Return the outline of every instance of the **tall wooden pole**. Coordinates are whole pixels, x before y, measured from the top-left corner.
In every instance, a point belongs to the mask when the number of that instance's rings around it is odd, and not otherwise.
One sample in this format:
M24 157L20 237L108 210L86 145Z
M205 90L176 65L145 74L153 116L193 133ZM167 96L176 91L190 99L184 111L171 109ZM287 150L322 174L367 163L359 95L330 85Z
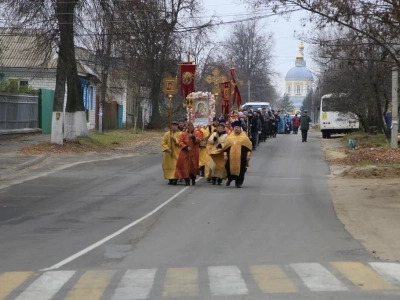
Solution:
M398 148L398 130L399 126L398 121L398 74L398 68L396 67L392 69L392 119L391 140L391 147L394 148Z
M172 147L172 140L171 138L173 137L172 122L172 95L170 94L168 95L169 101L169 116L170 132L170 145L171 153L171 157L173 156Z

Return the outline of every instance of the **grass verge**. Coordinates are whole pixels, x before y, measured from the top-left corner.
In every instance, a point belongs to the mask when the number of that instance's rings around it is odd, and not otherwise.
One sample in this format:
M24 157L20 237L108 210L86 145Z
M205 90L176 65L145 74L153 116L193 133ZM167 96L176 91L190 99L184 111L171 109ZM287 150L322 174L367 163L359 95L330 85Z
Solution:
M107 131L102 134L100 134L92 131L89 138L79 138L79 144L87 146L91 146L95 148L99 147L106 148L113 148L117 146L121 147L130 145L136 141L136 142L145 138L161 137L162 132L158 131L147 131L134 133L133 130L113 130L111 131Z
M359 131L357 132L350 133L343 136L347 144L350 139L357 141L356 142L356 146L359 147L390 147L391 143L389 138L388 140L384 134L379 134L373 135L363 132Z
M133 130L109 130L111 131L106 131L102 134L92 131L91 130L89 138L79 138L77 142L72 142L64 141L64 145L56 145L49 142L44 142L28 146L19 151L20 154L29 155L57 154L74 153L97 152L105 152L123 148L129 148L143 142L159 143L164 132L156 131L133 132Z

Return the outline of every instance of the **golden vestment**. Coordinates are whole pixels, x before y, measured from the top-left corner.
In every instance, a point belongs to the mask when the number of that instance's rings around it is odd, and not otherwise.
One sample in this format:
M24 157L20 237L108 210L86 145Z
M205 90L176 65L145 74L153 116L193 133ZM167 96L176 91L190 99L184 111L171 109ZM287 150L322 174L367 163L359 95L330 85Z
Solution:
M228 134L224 133L220 135L216 132L212 134L211 135L208 141L208 142L211 146L212 144L211 153L218 153L218 151L222 153L224 152L222 150L223 148L226 140L228 136ZM211 177L221 178L222 179L226 178L226 174L225 165L222 169L216 164L213 158L212 156L209 162L209 167L211 171ZM217 137L217 141L214 141L214 137ZM221 146L220 148L217 146Z
M177 131L173 133L173 137L175 137L175 141L171 140L171 132L169 131L164 134L164 135L161 141L161 149L163 153L163 159L162 166L164 174L164 179L175 179L175 173L177 161L180 152L180 148L179 144L180 136L183 132ZM172 150L172 153L167 152L168 149Z

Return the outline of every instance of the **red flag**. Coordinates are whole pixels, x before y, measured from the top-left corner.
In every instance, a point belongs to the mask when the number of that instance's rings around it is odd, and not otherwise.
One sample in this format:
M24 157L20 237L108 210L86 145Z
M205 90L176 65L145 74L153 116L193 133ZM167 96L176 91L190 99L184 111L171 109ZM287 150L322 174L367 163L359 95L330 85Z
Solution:
M185 98L191 93L194 92L194 81L195 77L196 65L189 62L187 63L184 63L180 64L180 86L181 96Z
M240 107L242 102L240 92L238 86L236 82L235 73L235 69L233 68L232 67L230 71L232 79L232 80L234 84L234 88L233 95L232 103L234 104L236 103L238 107Z

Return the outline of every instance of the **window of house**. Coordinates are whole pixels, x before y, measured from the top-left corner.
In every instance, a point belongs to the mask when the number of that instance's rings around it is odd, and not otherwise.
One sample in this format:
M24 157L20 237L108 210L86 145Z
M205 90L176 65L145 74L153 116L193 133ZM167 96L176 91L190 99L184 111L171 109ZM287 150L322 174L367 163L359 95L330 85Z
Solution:
M29 82L28 84L28 81L24 81L26 80L22 81L19 81L19 83L20 87L27 86L28 86Z
M290 95L291 91L291 87L292 86L288 85L288 92Z
M297 85L296 93L299 94L301 93L301 89L300 85Z

